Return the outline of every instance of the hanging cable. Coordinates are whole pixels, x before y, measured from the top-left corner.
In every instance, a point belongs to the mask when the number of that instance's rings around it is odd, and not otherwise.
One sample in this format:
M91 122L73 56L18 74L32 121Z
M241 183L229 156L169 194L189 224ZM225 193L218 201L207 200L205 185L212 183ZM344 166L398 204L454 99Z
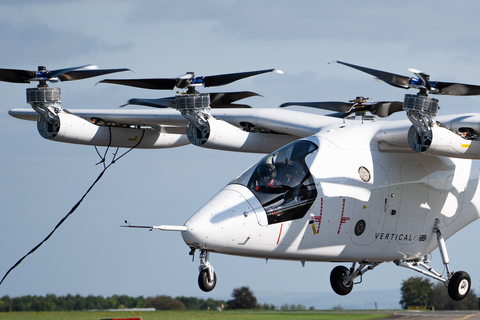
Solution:
M0 286L1 285L10 272L14 269L28 256L34 252L53 235L53 234L63 223L79 206L87 195L101 178L107 169L117 161L134 149L141 143L145 134L145 129L143 129L142 135L137 144L128 150L124 153L117 159L116 158L119 148L115 152L111 161L107 166L105 162L107 153L110 147L111 141L111 130L109 126L110 134L110 138L109 143L103 157L100 154L96 146L95 145L95 149L102 160L96 165L103 163L104 167L102 171L93 183L86 192L81 198L63 218L58 223L52 231L48 234L46 238L42 241L19 260L7 271L0 282Z

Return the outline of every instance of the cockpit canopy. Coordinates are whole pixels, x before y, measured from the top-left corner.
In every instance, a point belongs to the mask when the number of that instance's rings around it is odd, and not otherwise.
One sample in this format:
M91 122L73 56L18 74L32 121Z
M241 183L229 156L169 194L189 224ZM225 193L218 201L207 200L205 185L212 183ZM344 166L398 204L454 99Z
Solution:
M240 184L246 186L257 198L262 204L267 214L268 224L273 224L303 218L317 197L317 192L314 180L305 161L306 156L319 148L312 142L305 140L300 140L292 143L276 151L262 159L261 161L251 167L238 177L231 182L231 184Z

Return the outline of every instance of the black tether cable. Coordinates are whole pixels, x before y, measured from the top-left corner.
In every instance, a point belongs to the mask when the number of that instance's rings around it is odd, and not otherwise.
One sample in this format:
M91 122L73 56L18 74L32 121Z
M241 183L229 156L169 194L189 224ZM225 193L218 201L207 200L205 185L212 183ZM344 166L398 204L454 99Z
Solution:
M14 269L28 256L37 250L43 243L47 241L66 219L76 210L87 195L101 178L107 169L113 164L135 148L140 144L143 139L145 132L144 128L140 139L137 144L124 153L117 159L115 159L118 152L119 148L114 152L112 161L107 166L105 163L105 159L111 143L111 129L109 126L110 136L109 145L108 145L103 158L100 154L96 146L95 147L96 150L101 159L101 161L97 164L103 163L104 168L97 178L82 197L68 213L65 217L63 217L53 230L49 233L45 239L32 249L12 266L5 274L0 282L0 286L1 285L10 272Z

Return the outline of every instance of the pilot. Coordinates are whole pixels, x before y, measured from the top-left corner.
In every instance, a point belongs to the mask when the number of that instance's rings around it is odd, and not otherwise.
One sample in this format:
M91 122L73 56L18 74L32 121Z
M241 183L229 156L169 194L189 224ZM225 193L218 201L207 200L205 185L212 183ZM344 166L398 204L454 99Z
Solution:
M274 165L270 163L264 163L257 168L257 173L259 177L259 184L256 188L256 192L257 190L258 192L260 187L268 187L273 188L275 184L275 180L277 173L275 165Z

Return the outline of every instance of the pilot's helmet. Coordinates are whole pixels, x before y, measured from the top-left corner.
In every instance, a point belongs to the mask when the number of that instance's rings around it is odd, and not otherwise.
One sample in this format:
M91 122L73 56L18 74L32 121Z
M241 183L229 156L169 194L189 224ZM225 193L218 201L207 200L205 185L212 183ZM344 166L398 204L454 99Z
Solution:
M276 169L274 165L272 164L264 163L257 168L257 172L260 177L263 178L275 178L276 176Z

